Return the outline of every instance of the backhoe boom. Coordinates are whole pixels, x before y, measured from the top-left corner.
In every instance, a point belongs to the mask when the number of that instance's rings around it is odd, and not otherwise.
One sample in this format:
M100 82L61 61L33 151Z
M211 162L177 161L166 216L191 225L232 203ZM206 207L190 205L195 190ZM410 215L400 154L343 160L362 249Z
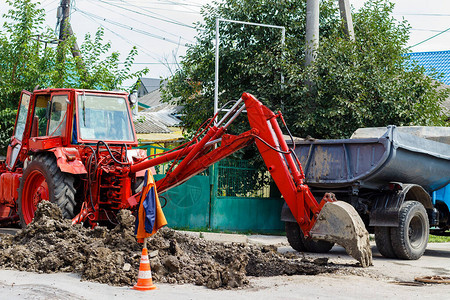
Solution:
M333 194L325 194L319 205L308 187L304 182L305 177L300 163L294 153L287 145L277 120L279 118L284 122L281 112L275 114L249 93L244 93L241 98L225 116L215 125L209 126L203 138L180 150L163 154L157 158L140 162L131 166L131 172L136 172L167 161L174 160L173 167L167 172L165 177L157 182L157 191L161 193L186 181L193 176L203 171L213 164L241 149L255 142L258 149L270 173L306 238L313 238L338 243L344 246L349 254L359 260L362 266L370 266L372 260L368 234L362 221L351 205L345 205L335 199ZM252 129L237 136L225 134L227 128L245 108ZM340 224L344 226L332 226L328 224Z

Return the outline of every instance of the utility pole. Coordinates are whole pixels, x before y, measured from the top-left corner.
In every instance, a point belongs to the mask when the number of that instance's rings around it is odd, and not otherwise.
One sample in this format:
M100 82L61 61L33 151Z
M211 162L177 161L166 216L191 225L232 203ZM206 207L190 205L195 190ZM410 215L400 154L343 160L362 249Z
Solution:
M70 0L61 0L60 5L57 11L57 17L59 24L59 42L60 44L67 40L68 37L73 35L73 31L69 22L70 10ZM75 41L71 47L71 50L73 57L79 57L81 60L81 53L76 41ZM60 48L59 52L59 59L62 60L64 56L61 52L64 49ZM84 63L83 66L84 69ZM82 59L81 62L82 64Z
M347 35L351 41L355 41L355 37L352 20L351 12L350 7L349 0L339 0L339 6L341 18L343 22L344 27L344 31Z
M70 0L61 0L60 5L60 6L57 11L58 15L59 23L59 37L60 41L64 41L67 39L68 35L68 30L67 28L69 24L68 19L69 21L70 9Z
M319 43L319 0L307 0L306 17L306 38L305 61L305 66L309 66L315 59L316 53Z

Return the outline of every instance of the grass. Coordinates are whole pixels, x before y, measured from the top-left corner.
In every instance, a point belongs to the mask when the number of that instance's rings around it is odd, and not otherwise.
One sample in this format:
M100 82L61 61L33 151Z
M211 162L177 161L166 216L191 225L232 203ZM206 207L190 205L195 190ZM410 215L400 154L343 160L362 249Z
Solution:
M438 236L430 234L428 242L431 243L437 243L450 242L450 235L442 236Z

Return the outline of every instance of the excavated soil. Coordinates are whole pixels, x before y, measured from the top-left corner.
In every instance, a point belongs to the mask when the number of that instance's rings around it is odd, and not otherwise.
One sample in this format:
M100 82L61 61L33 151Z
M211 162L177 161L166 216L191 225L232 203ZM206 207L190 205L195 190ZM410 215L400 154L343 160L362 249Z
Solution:
M19 231L15 236L0 235L0 265L5 268L44 273L61 272L73 272L81 274L82 279L119 286L132 285L137 281L142 245L137 243L134 234L134 217L128 210L122 210L118 217L119 225L111 231L104 227L97 227L92 230L78 225L72 226L70 220L64 219L57 205L44 201L39 204L33 221L26 228ZM329 263L324 259L309 260L292 253L284 255L276 252L276 247L234 243L219 243L206 240L165 228L160 230L155 236L150 238L147 245L154 282L166 282L174 284L192 283L213 288L235 288L245 286L249 282L247 276L271 276L300 274L307 275L335 272L343 268Z

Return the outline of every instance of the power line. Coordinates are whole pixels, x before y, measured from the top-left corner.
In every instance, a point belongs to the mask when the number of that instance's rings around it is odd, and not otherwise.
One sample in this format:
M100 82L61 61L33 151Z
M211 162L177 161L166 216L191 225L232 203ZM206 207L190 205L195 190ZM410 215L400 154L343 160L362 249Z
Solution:
M91 17L123 28L151 37L158 39L175 44L181 46L187 47L186 43L185 45L181 44L178 42L159 35L154 34L146 31L131 27L132 26L125 25L115 21L110 20L106 18L98 16L94 14L76 8L73 9L79 12Z
M175 5L188 6L192 6L201 8L202 6L201 4L192 2L188 3L183 3L175 1L167 0L166 0L164 4L167 5ZM162 0L161 2L163 2Z
M94 22L98 24L105 29L118 37L126 42L132 46L135 46L141 48L142 52L155 59L157 59L156 56L155 56L149 52L143 49L144 48L135 43L132 43L132 42L121 35L110 29L97 21L93 18L87 15L82 14L84 17L89 19Z
M409 15L410 16L450 16L450 14L446 14L430 13L397 13L394 15L400 15L405 16Z
M182 37L178 35L172 33L165 30L152 25L146 24L145 25L147 26L165 33L173 36L177 38L185 40L186 42L193 43L193 42ZM126 18L129 18L129 16L127 16L121 13L111 9L107 8L106 9L110 11ZM100 6L103 8L106 8L102 6Z
M43 1L45 2L41 3L41 7L45 8L46 7L51 6L57 2L59 0L55 0L51 1L52 0L46 0L48 1ZM49 3L45 3L49 1L50 1L52 2Z
M412 48L424 43L444 33L450 30L450 27L446 29L426 39L414 45L409 47L410 48Z
M115 35L129 44L138 48L145 54L153 58L154 59L159 60L159 59L155 57L152 53L148 52L145 48L138 44L134 42L134 43L129 40L121 35L117 33L105 26L104 26L100 23L91 17L86 15L82 15L86 18L88 18L92 21L98 24L110 32ZM165 65L167 68L167 65L178 65L178 63L173 63L165 62L159 61L161 62L147 62L149 63L143 62L133 62L134 65ZM118 64L125 64L125 62L121 62Z
M133 64L138 65L165 65L169 64L170 65L174 65L179 64L175 62L171 63L167 62L133 62ZM125 62L119 62L119 64L125 64Z
M168 8L149 6L141 6L130 4L127 5L138 7L142 10L144 11L148 11L151 10L150 12L154 10L161 11L175 12L173 8ZM184 14L191 14L200 15L202 14L198 11L182 10L178 10L178 12L180 12Z
M190 4L192 5L177 2L168 0L168 2L173 4L175 5L179 5L183 6L184 5L188 5L187 8L189 10L194 11L196 10L194 10L189 6L196 6L194 5Z
M186 6L191 6L200 8L203 7L203 4L192 1L189 1L189 3L185 3L174 1L172 1L168 0L164 1L158 0L160 1L152 1L158 3L154 3L152 4L161 5L167 5ZM130 2L129 0L127 1L121 0L117 0L115 1L125 2L129 4ZM141 1L136 1L139 2Z
M434 32L441 32L441 30L427 29L421 29L411 28L412 31L419 31Z
M146 14L127 8L108 2L101 0L97 0L97 1L113 6L120 8L124 10L130 11L134 13L152 18L165 22L181 26L187 27L193 29L195 29L195 27L179 22L178 21L167 18L165 19L159 17L153 16ZM160 14L153 13L153 14L158 15Z

